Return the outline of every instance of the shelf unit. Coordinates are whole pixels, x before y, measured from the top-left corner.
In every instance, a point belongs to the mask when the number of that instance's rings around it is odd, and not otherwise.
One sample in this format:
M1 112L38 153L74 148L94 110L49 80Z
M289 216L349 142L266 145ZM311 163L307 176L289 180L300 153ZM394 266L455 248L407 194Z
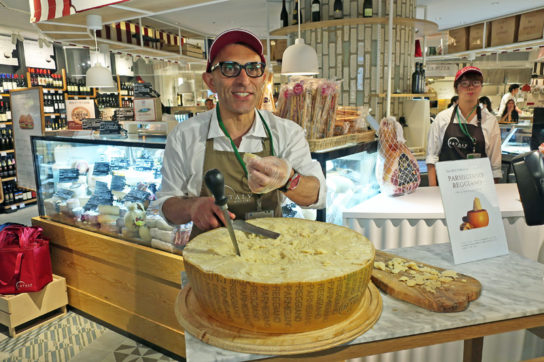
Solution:
M347 18L321 21L319 22L309 22L301 24L301 31L313 29L332 27L366 24L388 24L389 19L386 17L372 17L370 18ZM430 34L438 32L438 27L436 23L427 20L398 17L393 18L393 25L413 26L418 30L418 34ZM298 25L293 25L270 31L270 35L275 36L283 36L298 32Z
M421 97L436 97L436 94L432 93L392 93L391 96L393 98L402 98ZM378 93L373 93L369 95L372 97L377 97L384 98L386 97L386 93L382 93L376 94Z
M7 207L4 204L3 183L6 182L12 181L16 179L13 175L9 177L3 177L5 178L0 177L0 207L5 208ZM0 129L3 129L7 127L5 126L13 126L13 121L9 121L5 122L0 122ZM7 150L1 150L0 153L1 156L4 156L4 154L9 154L14 153L14 149L9 149ZM10 93L3 93L1 94L0 95L1 97L5 97L10 100Z

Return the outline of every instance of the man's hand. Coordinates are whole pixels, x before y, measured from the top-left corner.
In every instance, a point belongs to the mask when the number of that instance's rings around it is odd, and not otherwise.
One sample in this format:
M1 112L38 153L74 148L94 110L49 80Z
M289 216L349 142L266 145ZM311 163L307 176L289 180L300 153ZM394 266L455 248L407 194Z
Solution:
M203 231L212 229L226 225L223 212L219 206L215 205L213 197L199 197L195 198L190 208L190 215L194 225ZM229 212L231 219L236 218L233 213Z
M292 169L288 161L274 156L261 157L254 157L248 160L246 164L248 172L248 184L251 191L255 193L267 193L283 186L287 181L291 175Z

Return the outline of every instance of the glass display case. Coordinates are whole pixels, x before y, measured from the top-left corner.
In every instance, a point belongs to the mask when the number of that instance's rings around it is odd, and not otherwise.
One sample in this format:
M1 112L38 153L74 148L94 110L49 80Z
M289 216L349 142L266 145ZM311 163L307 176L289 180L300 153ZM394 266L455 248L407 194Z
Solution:
M529 120L514 124L500 124L501 138L501 150L503 154L522 154L530 151L530 147L532 127L532 124Z
M376 161L377 155L377 142L373 141L322 151L315 151L311 153L312 157L320 163L326 178L327 188L327 208L317 211L317 220L329 222L339 225L343 225L343 211L354 206L375 195L380 192L380 188L375 176Z
M188 241L191 224L174 227L170 225L159 215L159 211L154 202L155 194L161 183L161 169L164 151L165 137L139 137L127 139L121 136L80 137L44 136L31 137L34 157L39 215L44 218L174 253L181 253L182 246Z

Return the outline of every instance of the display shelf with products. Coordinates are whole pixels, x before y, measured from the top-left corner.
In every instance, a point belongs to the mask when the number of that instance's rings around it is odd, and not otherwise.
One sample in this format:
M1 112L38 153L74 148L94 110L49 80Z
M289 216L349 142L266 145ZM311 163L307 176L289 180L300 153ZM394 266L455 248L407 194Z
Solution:
M385 17L370 17L364 18L356 17L354 18L346 18L303 23L300 25L301 31L322 28L348 26L362 24L388 24L389 19ZM414 19L408 18L396 17L393 20L394 25L414 26L419 29L421 34L429 34L436 33L438 29L437 23L422 19ZM298 31L298 25L288 26L270 31L270 35L274 36L289 35Z
M116 135L109 136L68 138L60 136L44 136L32 137L36 176L39 217L33 219L32 224L44 228L44 235L50 239L53 272L66 278L70 305L110 324L181 356L185 356L184 332L177 322L172 304L181 287L180 271L184 271L181 247L189 235L188 226L171 227L160 215L154 201L155 192L161 181L160 169L164 150L165 137L144 137L126 138ZM118 280L123 280L123 288L119 288Z

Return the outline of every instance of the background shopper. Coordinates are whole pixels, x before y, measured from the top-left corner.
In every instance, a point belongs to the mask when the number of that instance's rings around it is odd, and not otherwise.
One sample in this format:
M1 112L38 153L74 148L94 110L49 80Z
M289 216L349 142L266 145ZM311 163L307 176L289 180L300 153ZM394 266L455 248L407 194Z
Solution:
M520 84L511 84L507 93L502 97L501 101L497 115L502 115L506 107L507 102L511 99L513 100L516 105L516 96L519 92L520 88ZM517 106L515 108L518 113L521 113L521 111Z
M507 103L505 108L501 116L500 122L511 123L517 123L519 120L519 115L516 109L516 107L515 103L513 99L509 99Z
M428 138L428 147L426 160L428 169L429 186L437 186L435 163L439 161L457 160L480 157L488 157L491 163L494 178L496 183L502 176L501 167L500 130L495 116L486 109L478 107L478 98L481 92L483 81L483 75L478 67L467 66L457 72L454 83L455 90L459 97L459 104L449 108L439 113L430 127Z
M479 103L482 109L486 109L492 114L493 114L492 105L491 101L488 96L483 96L479 98Z

